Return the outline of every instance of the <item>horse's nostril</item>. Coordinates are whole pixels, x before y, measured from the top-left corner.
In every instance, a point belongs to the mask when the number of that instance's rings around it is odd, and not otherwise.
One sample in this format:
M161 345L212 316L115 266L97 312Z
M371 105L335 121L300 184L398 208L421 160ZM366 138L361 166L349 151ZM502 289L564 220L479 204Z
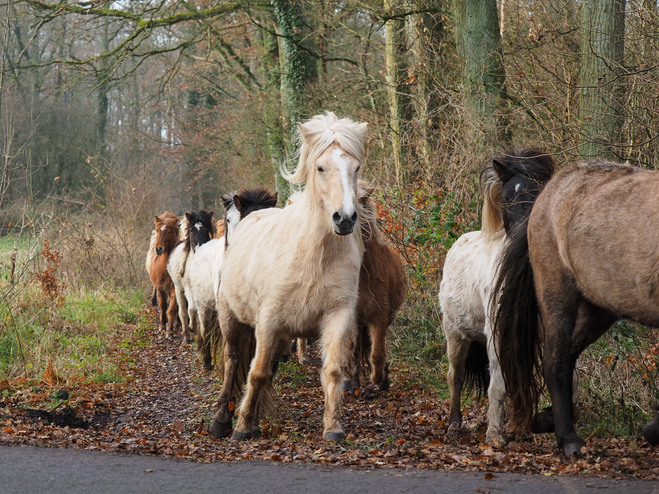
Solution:
M353 225L357 222L358 216L356 210L351 217L350 220L351 221Z
M341 215L337 212L335 212L332 216L333 222L338 225L341 221L342 220Z

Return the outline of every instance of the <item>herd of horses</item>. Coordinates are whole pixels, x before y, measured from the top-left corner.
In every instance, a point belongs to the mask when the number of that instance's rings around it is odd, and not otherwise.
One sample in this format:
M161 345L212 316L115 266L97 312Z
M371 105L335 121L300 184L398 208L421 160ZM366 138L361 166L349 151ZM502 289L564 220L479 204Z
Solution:
M359 388L361 371L370 368L370 381L384 391L390 386L385 337L408 290L404 267L379 230L372 189L359 180L368 126L327 112L298 125L300 157L295 171L282 173L291 184L304 187L281 208L276 207L277 195L262 187L223 197L224 219L213 223L213 212L189 211L182 220L170 212L157 216L146 263L154 289L153 303L160 302L160 328L170 337L180 322L184 344L190 343L190 330L197 331L197 344L206 370L212 369L213 360L224 377L210 431L215 437L242 440L260 437L259 419L273 412L276 398L272 381L280 359L290 351L292 341L296 341L300 362L307 362L306 338L315 338L322 358L321 381L325 397L323 438L332 441L344 440L340 409L342 391ZM625 318L652 326L659 326L659 234L655 234L659 211L659 173L603 160L591 160L565 166L556 173L553 159L540 149L505 152L480 175L484 197L481 230L464 234L447 253L439 295L449 362L448 380L450 395L449 435L461 429L460 395L465 384L486 389L489 402L486 442L499 448L507 443L503 409L508 402L509 431L554 432L565 455L578 455L586 444L575 431L575 366L579 355L618 319ZM652 445L659 441L659 418L647 423L642 433ZM546 385L552 406L538 413L538 405ZM233 428L234 400L241 400L239 418Z

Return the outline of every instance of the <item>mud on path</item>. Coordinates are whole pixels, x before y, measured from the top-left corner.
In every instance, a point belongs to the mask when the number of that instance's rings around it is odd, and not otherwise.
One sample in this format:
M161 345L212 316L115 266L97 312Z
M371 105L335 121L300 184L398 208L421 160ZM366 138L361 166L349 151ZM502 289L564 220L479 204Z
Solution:
M364 386L357 395L345 395L342 406L342 422L347 433L347 441L339 445L322 441L323 395L319 379L319 362L317 358L305 368L292 361L282 365L275 381L280 398L280 419L274 424L262 422L263 438L241 443L216 439L207 432L220 384L217 373L204 374L194 346L180 347L180 335L170 341L154 329L127 325L121 329L114 349L106 357L119 361L122 369L129 377L125 382L96 384L73 379L63 385L52 387L43 383L18 380L8 383L18 391L0 394L0 443L115 451L189 458L201 462L254 459L377 468L428 469L530 473L549 475L574 474L609 477L659 479L659 448L652 449L645 442L619 439L589 439L587 456L570 461L559 455L552 435L520 437L500 450L484 444L486 403L465 410L465 433L458 439L447 437L448 404L437 397L437 391L422 386L417 369L395 360L391 366L391 387L386 393ZM155 313L145 315L155 321Z

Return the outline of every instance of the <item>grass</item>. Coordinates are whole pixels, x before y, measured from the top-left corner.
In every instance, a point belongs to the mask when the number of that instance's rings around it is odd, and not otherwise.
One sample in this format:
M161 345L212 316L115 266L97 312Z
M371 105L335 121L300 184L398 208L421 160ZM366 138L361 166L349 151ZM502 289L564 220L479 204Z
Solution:
M21 292L21 297L14 300L12 304L4 303L0 305L0 321L3 321L0 332L0 377L17 377L38 378L51 357L58 374L66 379L75 375L99 382L105 382L121 380L118 362L111 362L106 357L120 327L137 322L144 303L144 292L138 289L92 292L86 290L68 291L60 300L47 300L35 285L26 285Z

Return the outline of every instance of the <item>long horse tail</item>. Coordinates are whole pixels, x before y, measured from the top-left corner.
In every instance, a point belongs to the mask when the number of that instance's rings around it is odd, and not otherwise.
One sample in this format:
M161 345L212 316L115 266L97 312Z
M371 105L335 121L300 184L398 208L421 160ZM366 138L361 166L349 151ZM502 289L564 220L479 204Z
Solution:
M215 365L218 371L220 378L223 378L224 371L223 358L223 338L218 319L214 317L210 328L204 330L197 339L197 349L199 354L204 355L204 348L209 348L211 358L215 361Z
M529 208L525 215L515 222L507 233L507 240L502 253L497 277L492 294L491 306L496 308L493 331L497 346L496 350L505 383L506 391L512 406L511 423L515 429L527 429L531 422L544 386L542 375L542 344L540 330L539 309L535 289L533 268L529 257L528 224L532 208ZM497 164L505 169L504 175L524 175L534 178L537 187L533 202L553 175L554 162L545 152L529 149L507 155Z
M354 359L354 365L356 365L360 372L364 371L367 374L371 372L371 365L370 356L372 348L372 341L369 328L367 325L359 325L357 329L355 340Z
M485 345L477 341L472 341L469 345L465 362L465 389L476 389L479 397L487 392L490 380L489 365L489 359Z

